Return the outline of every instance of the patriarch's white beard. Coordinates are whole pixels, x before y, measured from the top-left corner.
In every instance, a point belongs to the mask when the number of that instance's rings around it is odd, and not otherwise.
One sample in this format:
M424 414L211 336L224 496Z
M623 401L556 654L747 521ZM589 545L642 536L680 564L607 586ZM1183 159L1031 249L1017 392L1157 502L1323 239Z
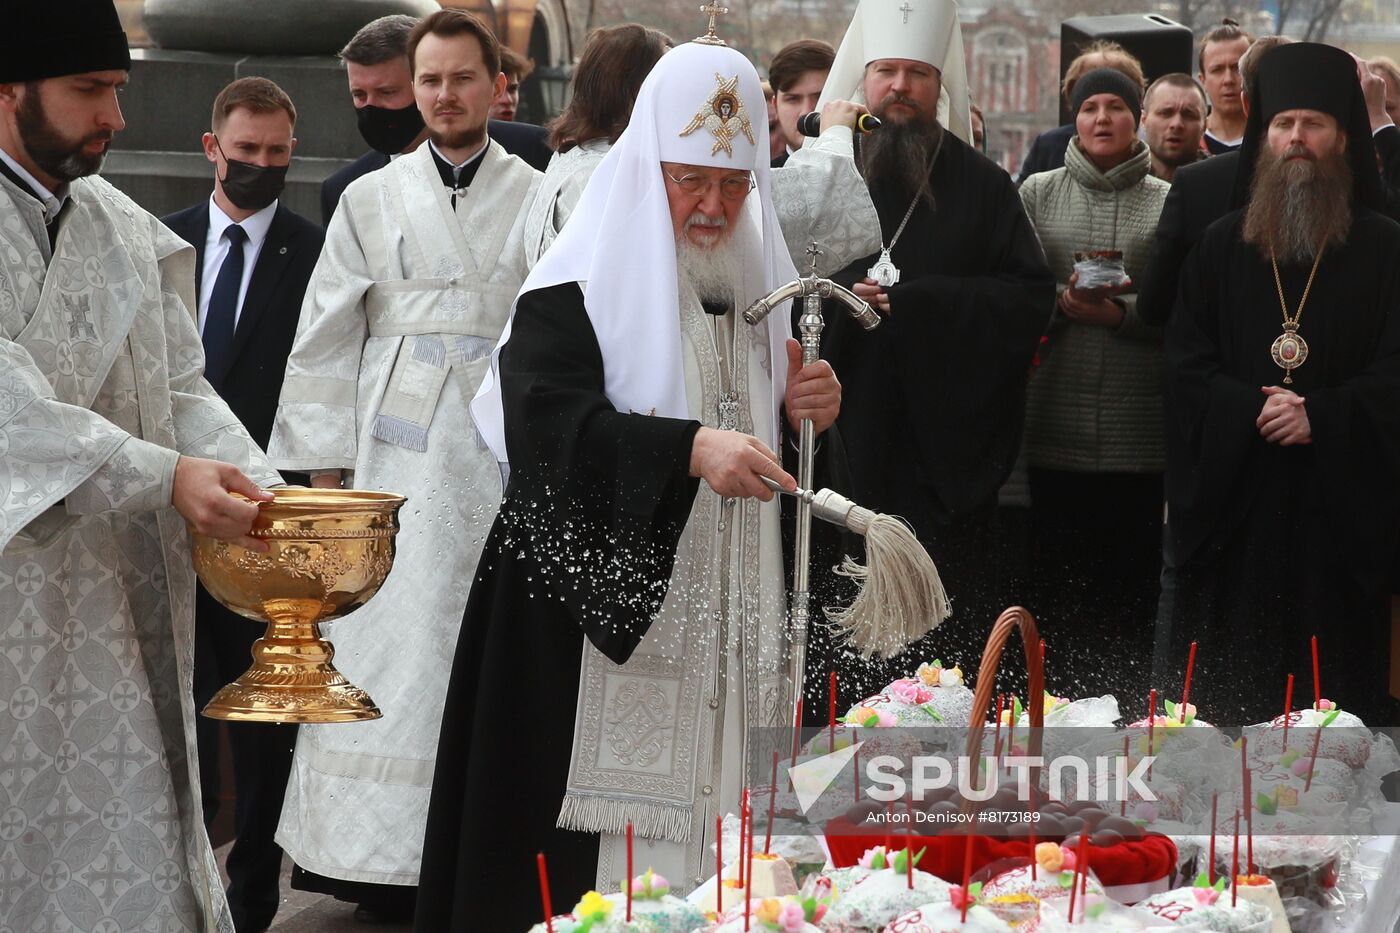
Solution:
M729 229L722 216L717 223L696 211L687 221L677 242L677 269L679 282L692 286L702 301L728 305L733 303L736 292L741 286L744 263L744 237L740 236L737 229ZM713 246L701 247L692 243L685 233L691 226L716 226L725 231Z

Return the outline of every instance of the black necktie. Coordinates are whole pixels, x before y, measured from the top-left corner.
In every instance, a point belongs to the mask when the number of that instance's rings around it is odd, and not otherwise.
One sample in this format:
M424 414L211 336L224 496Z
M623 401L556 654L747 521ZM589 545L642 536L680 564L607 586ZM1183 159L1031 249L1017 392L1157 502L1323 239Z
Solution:
M243 244L247 237L246 230L234 223L225 229L224 236L229 240L229 249L221 265L210 296L202 338L206 356L205 377L216 391L220 390L231 361L238 303L244 268L244 255Z

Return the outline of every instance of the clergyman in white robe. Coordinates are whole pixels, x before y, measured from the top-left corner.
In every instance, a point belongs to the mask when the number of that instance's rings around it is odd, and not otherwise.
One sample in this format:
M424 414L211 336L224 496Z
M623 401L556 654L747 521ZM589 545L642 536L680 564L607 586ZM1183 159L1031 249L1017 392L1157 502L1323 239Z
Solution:
M485 537L501 500L502 474L491 452L478 440L468 409L526 272L522 235L525 211L539 183L540 174L490 141L468 189L455 195L443 185L429 144L350 184L332 220L324 249L308 288L269 446L270 458L284 470L344 472L347 486L404 494L395 565L380 592L351 618L327 626L338 669L375 699L384 717L372 722L301 727L276 840L301 868L345 881L416 885L444 698L465 601Z
M645 413L753 435L776 449L787 370L788 306L778 309L757 327L740 316L749 303L793 278L809 241L820 243L819 271L837 269L878 247L878 219L852 158L850 127L832 129L793 159L783 189L753 139L766 139L763 98L751 65L731 49L688 42L665 55L645 82L627 130L592 174L572 218L532 272L521 294L577 282L601 353L608 401L617 412ZM737 808L756 728L789 724L793 697L787 678L786 602L778 501L722 498L701 481L680 539L664 601L632 653L621 665L585 642L574 718L573 750L557 828L600 834L597 869L598 890L613 890L626 873L625 826L633 823L646 863L683 892L699 884L711 870L715 816ZM756 182L732 235L744 258L726 314L707 313L691 283L676 277L675 240L658 162L751 170ZM500 375L493 373L472 406L483 434L504 459L506 430ZM542 577L554 572L549 540L521 548L545 553L534 565ZM481 786L468 785L464 808L490 795ZM464 835L463 847L482 843ZM551 388L541 376L541 396Z
M94 176L72 181L52 254L45 230L43 205L5 177L0 182L0 705L0 929L117 932L147 930L232 933L233 927L201 813L192 695L194 574L186 521L170 506L176 464L181 454L230 461L263 487L282 483L242 426L201 376L205 358L195 322L194 250L110 184Z

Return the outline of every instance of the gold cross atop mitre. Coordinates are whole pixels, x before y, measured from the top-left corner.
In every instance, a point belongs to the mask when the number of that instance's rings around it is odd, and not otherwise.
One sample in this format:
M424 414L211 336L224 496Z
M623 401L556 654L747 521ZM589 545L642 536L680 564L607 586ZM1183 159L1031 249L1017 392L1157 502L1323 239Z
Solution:
M711 45L727 45L724 41L716 35L716 16L729 13L728 8L720 6L717 0L708 0L707 4L700 7L699 12L708 16L707 34L692 40L697 43Z
M712 156L722 149L730 156L734 156L732 142L741 131L751 145L755 143L750 120L738 91L739 75L727 79L716 72L717 86L690 122L678 135L684 138L702 127L714 135L715 141L711 151Z

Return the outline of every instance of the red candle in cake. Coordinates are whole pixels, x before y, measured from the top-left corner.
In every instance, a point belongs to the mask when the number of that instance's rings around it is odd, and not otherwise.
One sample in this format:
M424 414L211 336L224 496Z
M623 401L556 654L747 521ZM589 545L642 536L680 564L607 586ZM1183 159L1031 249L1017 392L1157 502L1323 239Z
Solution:
M1071 885L1069 911L1069 922L1073 924L1075 917L1075 906L1080 887L1079 872L1083 871L1087 872L1086 856L1087 844L1087 828L1081 831L1080 839L1076 857L1076 863Z
M779 757L779 753L774 750L772 764L772 776L770 786L770 798L768 812L768 822L765 837L765 855L770 854L771 839L774 820L776 789L776 775Z
M750 819L745 877L746 881L745 894L745 931L750 930L751 914L753 854L752 818L750 813ZM749 808L748 793L746 790L746 808Z
M1212 797L1211 824L1209 850L1209 881L1213 885L1216 879L1215 868L1218 792L1213 792Z
M543 852L538 852L537 857L538 870L546 928L549 933L553 933L552 916L553 916L548 881L546 862Z
M1287 679L1285 705L1283 716L1283 751L1287 753L1288 747L1288 732L1294 682L1294 674L1289 672Z
M1000 743L1000 734L1003 710L1004 708L1004 696L998 692L994 729L994 756L999 755Z
M738 854L736 860L736 877L742 887L743 879L744 842L746 834L746 827L743 798L743 793L741 789L741 795L738 807L738 813L740 821L739 832L739 843Z
M973 835L969 832L966 836L964 862L962 880L962 888L963 896L961 910L961 922L965 923L970 901L969 888L972 862L973 842Z
M1239 810L1236 808L1234 819L1234 829L1232 863L1232 881L1231 885L1232 893L1232 907L1236 906L1237 900L1239 857L1239 831L1240 817Z
M1186 711L1189 700L1190 691L1197 648L1197 642L1193 641L1190 646L1184 686L1179 717L1180 721L1184 724L1186 717Z
M1310 754L1308 776L1305 783L1305 794L1310 790L1311 782L1319 749L1321 733L1321 726L1315 728L1314 739L1313 745Z
M1010 713L1008 720L1008 733L1005 746L1008 756L1015 754L1014 749L1014 730L1016 723L1016 697L1012 693L1008 707Z
M1036 854L1037 836L1035 830L1036 821L1035 816L1038 812L1036 797L1037 787L1032 783L1029 788L1030 796L1030 810L1031 818L1028 822L1029 838L1031 861L1031 875L1033 881L1037 880L1037 863ZM1042 653L1044 648L1044 642L1042 639L1041 643Z
M749 864L748 857L751 853L749 847L751 840L750 830L751 816L749 800L749 791L746 787L742 794L740 813L741 822L740 831L739 876L741 886L749 887Z
M853 803L859 804L860 799L860 783L859 760L859 747L857 746L853 752L853 774L854 794Z
M1247 737L1241 735L1241 752L1243 771L1242 779L1246 827L1247 853L1247 868L1249 873L1253 875L1254 867L1252 852L1252 812L1253 806L1252 783L1252 775L1248 765L1247 754Z
M1125 734L1123 742L1123 755L1125 762L1125 771L1129 763L1130 753L1130 740L1129 736ZM1122 797L1120 801L1120 816L1126 816L1126 807L1128 794L1126 787L1118 789Z
M1087 879L1088 867L1087 860L1081 875L1081 882L1080 896L1084 906L1081 909L1081 911L1087 910Z
M1149 696L1148 735L1148 748L1147 752L1148 756L1155 756L1154 738L1155 724L1155 712L1157 705L1157 692L1155 688L1151 688ZM1150 781L1152 765L1149 765L1147 774Z
M791 768L795 767L800 745L801 728L803 704L803 699L799 696L795 706L793 738L790 765L790 789L792 789L791 778Z
M909 835L906 841L906 863L907 885L909 890L913 890L913 866L914 856L912 849L913 836L911 826Z
M633 887L632 880L634 876L633 857L633 823L629 821L626 827L626 853L627 871L626 894L626 922L632 922Z
M723 884L723 871L722 816L717 814L716 819L716 909L717 913L723 914L722 900Z
M829 698L829 714L830 746L829 751L833 753L836 749L834 735L836 723L837 679L837 673L833 669L830 673Z

